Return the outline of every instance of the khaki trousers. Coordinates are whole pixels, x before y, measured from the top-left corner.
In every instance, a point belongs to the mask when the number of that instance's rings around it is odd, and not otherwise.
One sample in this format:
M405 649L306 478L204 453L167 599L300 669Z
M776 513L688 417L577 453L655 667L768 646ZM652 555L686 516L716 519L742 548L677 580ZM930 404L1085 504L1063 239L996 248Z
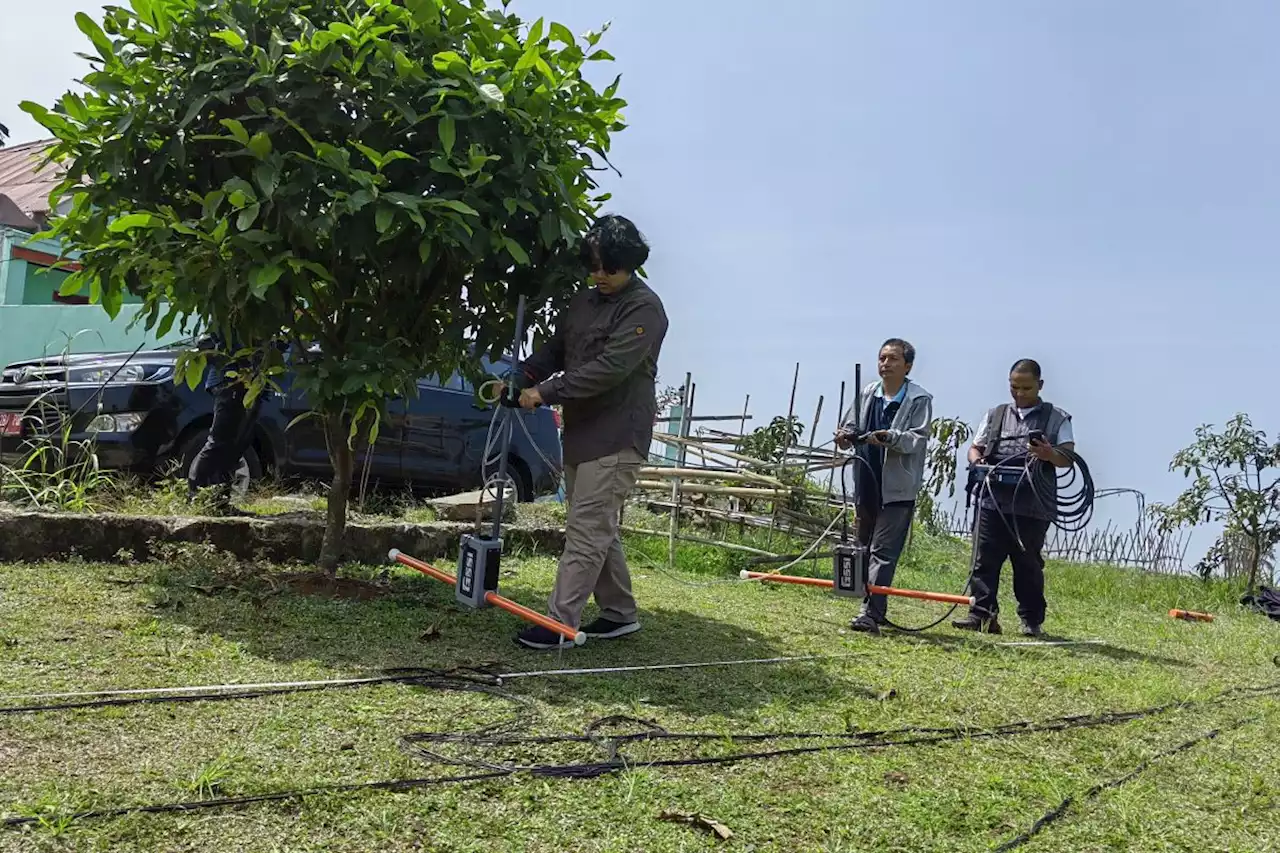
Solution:
M565 469L567 512L565 546L559 564L556 580L548 604L549 616L571 627L579 627L582 610L593 592L603 618L620 623L631 623L637 620L637 610L620 538L619 515L625 499L635 485L643 458L633 450L627 450Z

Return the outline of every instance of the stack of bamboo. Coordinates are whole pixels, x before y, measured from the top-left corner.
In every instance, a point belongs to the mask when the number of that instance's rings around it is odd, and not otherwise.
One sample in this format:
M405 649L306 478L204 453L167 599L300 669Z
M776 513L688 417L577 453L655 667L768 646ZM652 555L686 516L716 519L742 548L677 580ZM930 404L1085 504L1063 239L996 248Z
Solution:
M687 452L698 453L703 465L675 467L655 466L642 468L636 490L670 492L672 481L679 481L680 492L687 494L701 494L752 499L777 500L789 498L792 489L779 478L760 472L777 466L735 452L711 446L694 439L658 433L654 438L661 442L684 447ZM733 467L715 460L707 459L708 455L721 457L737 464Z

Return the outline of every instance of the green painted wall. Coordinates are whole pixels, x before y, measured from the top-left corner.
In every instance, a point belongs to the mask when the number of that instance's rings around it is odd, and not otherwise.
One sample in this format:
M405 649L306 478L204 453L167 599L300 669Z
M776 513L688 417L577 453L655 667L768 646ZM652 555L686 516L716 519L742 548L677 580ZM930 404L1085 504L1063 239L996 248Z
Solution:
M0 306L12 302L21 303L23 286L25 281L25 262L11 260L11 251L15 236L23 237L27 235L0 226Z
M0 365L66 352L77 353L112 351L131 351L145 341L145 348L179 339L183 336L175 331L159 341L139 326L129 329L136 311L126 305L115 320L111 319L100 305L68 305L56 303L52 299L66 273L59 270L40 273L41 267L11 258L12 247L26 245L31 249L57 255L58 245L45 241L27 243L30 235L0 227ZM131 295L127 301L136 304L139 300Z
M69 271L44 267L28 262L15 262L24 264L26 269L22 303L28 305L44 305L57 304L54 298L58 292L66 278L70 275ZM124 304L141 304L141 298L133 294L126 293L124 297ZM78 295L88 297L88 293L82 290Z
M55 303L54 296L71 272L42 267L28 262L26 266L23 296L23 304L32 305L48 305Z
M160 340L138 328L128 329L134 313L127 308L113 321L100 305L0 305L0 364L69 352L76 353L131 351L146 340L145 348L179 339L183 336L175 331Z

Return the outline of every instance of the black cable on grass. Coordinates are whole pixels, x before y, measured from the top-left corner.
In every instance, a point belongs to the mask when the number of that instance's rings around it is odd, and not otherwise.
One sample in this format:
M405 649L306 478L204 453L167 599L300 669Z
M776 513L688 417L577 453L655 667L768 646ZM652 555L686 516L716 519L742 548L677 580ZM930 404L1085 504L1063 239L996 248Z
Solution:
M853 732L703 733L672 733L650 721L619 716L602 718L588 725L584 733L535 736L500 733L515 727L524 717L516 716L475 731L408 734L400 742L407 751L435 764L472 769L477 772L434 777L314 786L310 788L253 795L83 811L67 816L73 820L118 817L136 813L157 814L232 807L312 796L368 790L402 790L528 775L545 778L593 778L639 766L650 768L719 765L814 753L929 745L961 740L978 740L1121 724L1179 709L1280 694L1280 684L1233 687L1210 699L1175 702L1136 710L1065 716L1043 720L1022 720L984 729L962 726L943 728L910 727L894 730ZM574 763L521 765L491 761L480 757L447 756L425 746L459 745L473 750L588 743L604 751L604 760ZM825 740L833 743L709 756L644 761L629 758L620 751L625 745L638 742L763 742L788 740L801 741ZM414 682L425 686L481 692L511 701L527 710L531 703L498 687L466 679L441 678ZM601 734L603 727L632 722L644 727L638 732L616 735ZM2 820L0 826L11 828L38 822L40 817L21 816Z
M1131 781L1148 769L1155 761L1185 752L1202 743L1215 739L1225 729L1213 729L1176 746L1153 755L1142 761L1130 772L1105 782L1094 785L1078 798L1085 801L1095 799L1106 791L1117 788ZM1055 821L1065 816L1076 802L1077 797L1073 795L1064 799L1060 804L1037 819L1027 831L1013 838L996 848L995 853L1006 853L1025 844ZM1251 721L1243 720L1226 727L1227 731L1237 729Z

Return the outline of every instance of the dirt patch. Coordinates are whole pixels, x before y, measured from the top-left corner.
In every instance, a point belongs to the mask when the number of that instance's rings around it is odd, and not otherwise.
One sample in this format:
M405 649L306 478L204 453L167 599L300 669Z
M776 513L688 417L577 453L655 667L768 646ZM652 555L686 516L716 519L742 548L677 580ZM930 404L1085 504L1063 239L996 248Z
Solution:
M295 594L333 599L368 601L387 595L386 589L373 583L359 579L340 577L335 578L321 572L293 573L281 576L277 583Z

